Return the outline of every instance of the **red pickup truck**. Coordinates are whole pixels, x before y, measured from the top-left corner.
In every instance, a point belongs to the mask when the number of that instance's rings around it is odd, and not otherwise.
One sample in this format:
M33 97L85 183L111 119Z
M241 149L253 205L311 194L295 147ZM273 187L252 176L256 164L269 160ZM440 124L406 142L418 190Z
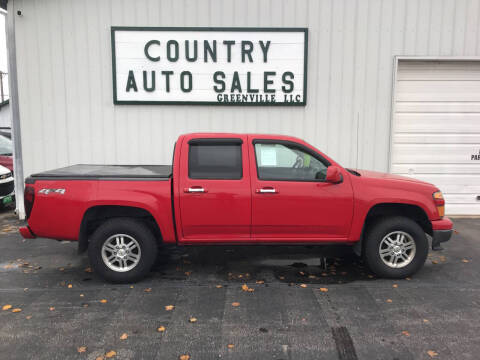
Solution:
M19 229L24 238L42 237L79 242L79 251L88 251L92 267L107 280L115 282L134 282L148 274L155 260L159 243L186 245L246 244L293 245L346 244L353 246L356 253L362 256L371 270L380 276L398 278L409 276L421 268L427 257L429 245L427 234L432 238L432 249L439 248L441 243L450 239L452 232L452 222L444 216L444 200L441 192L433 185L410 178L375 172L346 169L308 143L294 137L248 134L195 133L179 136L174 149L173 165L132 166L108 165L76 165L33 175L26 179L25 204L28 225Z

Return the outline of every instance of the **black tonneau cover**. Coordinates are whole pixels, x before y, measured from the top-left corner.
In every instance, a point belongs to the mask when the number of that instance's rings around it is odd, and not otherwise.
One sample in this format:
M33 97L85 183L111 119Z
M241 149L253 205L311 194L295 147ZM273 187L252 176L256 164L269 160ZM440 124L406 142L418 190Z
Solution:
M172 173L172 166L168 165L95 165L79 164L47 171L31 175L31 178L36 179L47 179L51 178L70 179L131 179L167 179L171 177Z

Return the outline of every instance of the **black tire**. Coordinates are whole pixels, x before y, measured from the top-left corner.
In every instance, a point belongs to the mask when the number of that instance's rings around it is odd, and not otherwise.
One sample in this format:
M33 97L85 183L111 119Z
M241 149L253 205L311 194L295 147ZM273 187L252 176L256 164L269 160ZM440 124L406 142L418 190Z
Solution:
M382 219L376 222L367 230L363 255L364 260L369 268L378 276L388 278L404 278L412 275L418 271L424 264L428 255L428 241L425 233L421 227L414 221L408 218L399 216L395 216ZM383 261L380 255L380 245L385 236L396 231L400 231L410 235L415 243L415 254L411 262L403 267L395 268L388 265Z
M92 267L101 277L110 282L117 283L131 283L139 281L149 273L157 257L158 245L155 237L147 226L140 221L129 218L115 218L106 221L96 229L89 241L88 253L90 261ZM124 234L132 237L138 242L141 252L140 258L136 266L130 270L123 272L115 271L108 267L102 257L102 248L107 239L116 234Z

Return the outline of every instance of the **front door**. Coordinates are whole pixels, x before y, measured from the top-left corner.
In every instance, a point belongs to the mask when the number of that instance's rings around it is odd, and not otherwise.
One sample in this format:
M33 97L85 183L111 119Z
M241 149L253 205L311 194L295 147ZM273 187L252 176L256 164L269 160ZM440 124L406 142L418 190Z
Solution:
M246 136L238 135L234 138L186 138L182 146L179 188L182 241L187 242L212 242L219 243L237 241L249 241L251 237L251 198L247 140Z
M339 240L347 238L353 216L353 193L348 176L344 174L342 183L334 184L325 182L326 172L329 162L309 147L303 144L288 141L253 138L249 140L251 148L250 156L252 165L252 235L255 241L272 242L318 241Z

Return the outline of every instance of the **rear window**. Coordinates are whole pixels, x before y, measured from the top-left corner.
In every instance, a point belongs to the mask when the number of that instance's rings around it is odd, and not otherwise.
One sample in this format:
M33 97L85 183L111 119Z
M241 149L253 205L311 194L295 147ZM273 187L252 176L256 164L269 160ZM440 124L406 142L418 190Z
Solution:
M242 167L242 158L241 143L217 143L210 141L208 142L190 143L189 148L188 168L189 177L193 179L209 179L228 180L241 179L243 174Z

